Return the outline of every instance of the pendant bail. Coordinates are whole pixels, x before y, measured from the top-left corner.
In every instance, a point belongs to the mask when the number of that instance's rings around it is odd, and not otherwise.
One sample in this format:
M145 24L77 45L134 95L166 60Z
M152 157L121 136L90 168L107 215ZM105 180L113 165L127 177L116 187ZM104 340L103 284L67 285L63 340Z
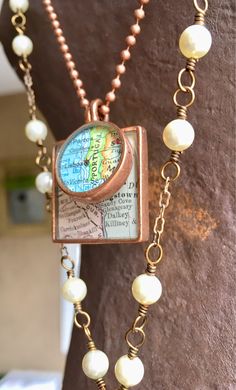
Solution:
M87 107L85 113L85 123L99 121L105 121L105 122L109 121L109 114L104 115L99 112L99 109L103 103L101 99L95 99L91 101L91 103Z

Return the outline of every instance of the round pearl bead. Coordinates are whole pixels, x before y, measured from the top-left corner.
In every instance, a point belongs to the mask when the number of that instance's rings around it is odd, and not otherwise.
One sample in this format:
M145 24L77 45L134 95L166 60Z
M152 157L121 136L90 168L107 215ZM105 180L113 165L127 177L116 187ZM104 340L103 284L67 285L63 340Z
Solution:
M62 287L62 294L64 298L65 299L72 303L80 302L84 299L87 294L87 287L85 283L82 279L73 277L74 278L68 278L67 280Z
M162 287L161 283L157 277L156 276L152 276L145 274L141 274L135 279L132 285L132 293L134 297L140 304L147 305L153 304L158 301L161 296L162 292Z
M41 172L41 173L37 175L35 183L36 187L38 190L40 192L44 194L48 192L49 193L51 193L52 189L52 176L51 172Z
M180 37L179 44L180 49L183 55L187 58L191 58L198 59L206 55L210 49L212 44L212 39L211 34L208 29L204 26L200 25L193 25L186 28L183 32Z
M24 35L19 35L15 37L12 42L12 48L16 55L19 56L26 56L30 55L33 49L33 44L31 40L28 36Z
M165 127L165 128L163 132L163 140L166 146L170 149L176 151L182 151L190 147L194 140L194 136L195 136L194 130L192 126L188 121L181 119L176 119L172 121Z
M29 6L29 1L27 0L10 0L9 3L10 8L13 12L17 12L18 10L24 13L25 12L28 10Z
M128 388L132 386L134 386L138 384L142 381L144 374L144 367L142 362L140 358L136 357L132 359L129 358L128 355L124 355L118 360L115 366L115 376L119 383Z
M25 129L25 133L28 139L33 142L36 142L40 140L45 140L47 136L47 129L46 125L42 121L35 119L33 119L27 123Z
M88 352L87 352L82 361L82 368L85 375L91 379L96 380L103 378L106 374L108 370L109 366L109 361L107 356L103 351L97 350L93 350Z

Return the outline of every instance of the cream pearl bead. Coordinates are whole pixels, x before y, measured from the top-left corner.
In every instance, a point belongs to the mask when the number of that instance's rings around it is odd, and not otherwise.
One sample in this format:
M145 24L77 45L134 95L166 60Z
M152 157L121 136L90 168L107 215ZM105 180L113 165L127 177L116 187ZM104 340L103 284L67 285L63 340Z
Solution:
M26 56L30 55L33 49L33 44L31 40L28 36L22 34L15 37L12 42L12 48L16 55L19 56Z
M107 356L103 351L97 350L92 350L88 352L87 352L82 361L82 368L85 375L91 379L96 380L103 378L106 374L108 370L109 366L109 361Z
M13 12L17 12L18 10L24 13L25 12L28 10L29 6L29 1L27 0L10 0L9 3L10 8Z
M204 26L200 25L192 25L184 30L180 37L179 43L179 47L182 53L185 57L190 58L198 59L206 55L210 49L212 44L212 39L211 34L208 29Z
M190 147L194 140L194 136L195 136L194 130L192 126L188 121L181 119L176 119L172 121L165 127L165 128L163 132L163 140L166 146L170 149L176 151L182 151Z
M135 279L132 285L132 293L134 297L140 304L147 305L153 304L158 301L161 296L162 292L162 287L161 283L157 277L153 275L141 274Z
M87 294L87 287L85 283L82 279L73 277L74 278L68 278L62 287L62 294L64 298L65 299L72 303L80 302L84 299Z
M47 172L42 172L41 173L37 175L35 182L36 187L38 190L40 192L44 194L48 192L49 193L51 193L52 189L52 176L51 172Z
M142 381L144 374L144 367L142 362L140 358L136 357L132 359L129 358L128 355L124 355L118 360L115 366L115 376L119 383L128 388L132 386L134 386L138 384Z
M40 140L45 140L47 136L47 127L44 122L41 121L36 119L33 119L27 123L25 129L25 133L28 139L33 142L36 142Z

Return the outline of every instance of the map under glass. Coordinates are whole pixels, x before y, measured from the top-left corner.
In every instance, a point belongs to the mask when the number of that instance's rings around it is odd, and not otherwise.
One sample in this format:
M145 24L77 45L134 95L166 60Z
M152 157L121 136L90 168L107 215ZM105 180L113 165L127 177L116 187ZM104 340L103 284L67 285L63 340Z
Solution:
M57 166L57 170L62 184L72 192L85 192L96 188L103 184L113 173L120 161L122 150L121 141L117 132L111 125L89 125L85 128L74 133L74 136L65 143L61 151Z
M137 134L135 130L125 133L128 139L132 149L132 158L133 162L131 171L125 183L120 189L111 199L95 204L85 204L79 201L62 191L60 187L56 185L55 198L56 222L55 231L56 239L65 242L69 240L75 240L75 242L94 240L118 240L127 241L137 239L139 235L140 227L138 222L140 218L139 213L139 172L138 168L139 164Z

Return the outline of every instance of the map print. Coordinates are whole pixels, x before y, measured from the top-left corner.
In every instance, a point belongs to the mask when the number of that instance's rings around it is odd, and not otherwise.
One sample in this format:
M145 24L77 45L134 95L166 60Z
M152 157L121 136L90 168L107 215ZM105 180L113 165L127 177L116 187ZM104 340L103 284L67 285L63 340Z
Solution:
M111 125L95 126L88 125L88 128L77 132L73 138L71 139L63 146L58 163L58 172L60 172L60 179L65 187L74 192L83 192L91 190L98 187L106 181L112 174L118 165L121 157L121 142L118 134L114 128L111 128Z
M139 234L138 211L139 192L138 188L138 162L137 135L135 130L125 133L132 147L133 159L132 168L128 178L122 187L111 199L95 204L86 204L76 200L61 190L59 186L56 186L56 203L55 207L57 216L56 231L55 235L57 240L74 240L78 242L85 240L102 240L107 239L128 241L137 238Z

